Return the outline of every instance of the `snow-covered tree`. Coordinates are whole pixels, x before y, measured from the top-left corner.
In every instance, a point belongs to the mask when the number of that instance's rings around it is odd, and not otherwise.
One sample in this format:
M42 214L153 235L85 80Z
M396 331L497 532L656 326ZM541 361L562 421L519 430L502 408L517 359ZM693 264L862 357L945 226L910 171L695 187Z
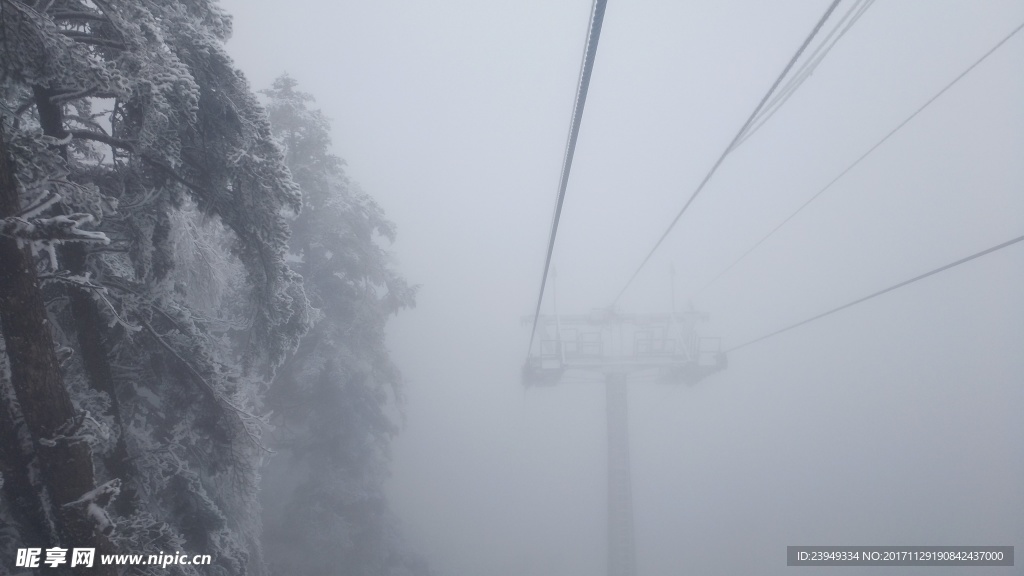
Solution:
M404 548L382 490L401 397L400 377L387 352L383 331L390 315L412 305L415 291L396 273L382 244L394 239L394 228L374 201L347 179L340 159L330 153L329 124L287 77L268 90L269 116L223 49L232 24L213 0L0 0L0 495L0 562L11 562L20 547L95 547L101 552L210 554L215 564L202 572L187 566L132 568L130 574L265 574L264 551L274 574L426 574L427 568ZM267 474L264 497L259 495L261 470ZM95 574L115 574L112 568L96 567ZM275 431L266 432L271 409Z
M276 368L293 352L312 317L300 278L287 266L288 216L300 210L300 197L260 104L224 50L231 20L210 0L0 0L0 311L5 355L0 370L0 470L4 475L0 515L4 559L13 559L15 547L88 546L141 554L172 550L213 555L217 574L260 573L258 466L263 455L261 398ZM102 504L82 499L104 487ZM195 573L193 568L175 567L170 573Z
M317 110L311 109L312 97L296 89L296 81L283 75L265 92L271 124L285 151L287 162L303 194L303 209L293 224L290 258L305 280L306 291L320 315L296 352L281 368L267 394L267 406L273 409L275 431L268 439L278 453L270 461L264 480L264 537L267 559L276 574L333 575L391 575L428 573L424 564L405 549L382 491L388 471L388 446L397 429L395 420L401 396L401 378L386 348L384 329L389 316L413 305L415 290L395 272L382 242L394 241L394 225L385 219L381 208L346 177L342 160L330 152L329 121Z

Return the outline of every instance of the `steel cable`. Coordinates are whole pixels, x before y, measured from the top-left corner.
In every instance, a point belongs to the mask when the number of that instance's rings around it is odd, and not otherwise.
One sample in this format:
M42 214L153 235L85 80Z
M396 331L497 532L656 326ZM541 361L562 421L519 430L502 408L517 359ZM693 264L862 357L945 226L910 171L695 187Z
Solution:
M1024 235L981 251L974 254L899 283L825 312L775 331L755 339L729 349L724 352L728 353L737 350L804 325L879 296L962 264L1020 242L1024 240Z
M582 118L605 12L607 0L594 0L592 7L590 25L581 67L576 98L568 136L554 212L552 219L545 261L535 311L527 355L532 349L549 271L559 222Z
M1024 23L1022 23L927 101L851 164L780 223L764 236L756 243L698 290L696 294L700 294L743 260L816 199L829 189L917 116L1015 35L1024 29Z
M612 303L613 307L626 291L681 218L694 200L700 193L725 159L756 118L769 99L814 38L823 25L838 5L841 0L834 0L775 81L715 163L678 213L615 298Z

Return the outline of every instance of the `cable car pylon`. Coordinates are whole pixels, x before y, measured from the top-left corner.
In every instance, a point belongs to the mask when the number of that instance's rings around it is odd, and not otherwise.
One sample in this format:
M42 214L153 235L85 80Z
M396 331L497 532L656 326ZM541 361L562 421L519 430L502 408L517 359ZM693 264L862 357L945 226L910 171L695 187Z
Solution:
M523 385L527 387L548 387L558 385L566 374L575 371L603 376L606 391L608 471L608 576L636 576L628 415L628 385L632 376L653 372L662 383L693 385L705 377L726 367L726 360L718 338L698 337L694 325L707 319L706 315L692 310L677 312L672 294L672 312L660 314L625 314L611 307L593 310L590 314L562 315L558 313L554 273L552 279L554 314L537 316L534 338L538 346L532 347L522 370ZM535 317L526 317L523 321L529 324Z

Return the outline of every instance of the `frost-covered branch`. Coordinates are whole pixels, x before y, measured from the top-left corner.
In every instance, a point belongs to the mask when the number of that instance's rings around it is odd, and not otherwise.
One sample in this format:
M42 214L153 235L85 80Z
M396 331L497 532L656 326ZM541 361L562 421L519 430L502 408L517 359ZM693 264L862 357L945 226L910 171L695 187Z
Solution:
M112 277L104 281L103 286L131 294L139 298L140 303L161 316L175 329L182 334L188 334L188 332L174 316L170 311L137 290L124 284L124 279ZM207 329L217 330L210 325L218 325L224 327L223 329L243 330L250 327L228 319L207 317L192 309L189 313L192 320L205 324Z
M86 273L82 275L73 275L66 273L58 273L54 274L42 274L38 275L39 280L44 281L56 281L76 286L80 288L91 290L104 290L103 286L92 282L90 278L90 273Z
M93 86L92 86L78 90L72 90L54 94L49 97L49 100L54 103L61 103L80 98L97 95L98 87Z
M120 50L126 50L124 43L103 38L100 38L88 33L71 30L61 30L62 34L80 43L101 47L110 48Z
M133 295L139 298L145 306L156 312L162 316L177 330L182 334L186 334L185 330L171 314L162 307L138 291L122 283L118 278L114 277L109 281L105 282L104 286L116 289Z
M117 496L120 492L121 480L115 478L87 492L77 499L67 503L63 506L72 506L82 504L94 503L101 506L105 506L109 504L113 498Z
M80 506L85 508L87 516L95 523L95 528L100 534L108 535L113 532L115 525L104 508L110 504L120 493L121 487L121 479L115 478L87 492L74 501L66 503L62 507L69 507Z
M82 289L89 291L108 309L113 317L113 320L110 325L118 324L130 332L136 332L142 329L140 326L132 324L118 314L117 310L106 296L106 286L93 283L88 272L83 275L72 275L65 271L52 274L45 274L38 276L41 281L56 281L75 286Z
M91 140L106 144L112 147L122 149L128 152L135 152L135 147L132 142L110 136L104 133L86 130L70 130L71 136L81 139Z
M54 3L54 0L40 0L32 6L34 10L40 14L45 14Z
M50 14L54 19L69 20L83 20L103 22L109 22L108 18L100 14L81 11L57 10Z
M209 381L187 360L172 346L164 340L148 322L142 319L142 324L157 343L171 354L189 373L211 398L214 402L231 410L236 416L246 434L257 448L270 453L274 452L263 444L259 437L249 428L248 423L255 422L266 426L265 420L245 410L231 402L217 391Z
M170 178L189 189L198 194L209 196L209 193L200 186L190 181L181 175L170 165L152 156L144 154L143 160L164 171Z
M109 239L103 232L86 230L79 228L82 224L92 222L95 218L90 214L77 213L68 215L60 215L44 218L33 218L11 217L0 219L0 235L22 240L49 242L95 242L105 244L109 244Z
M39 215L61 199L60 195L52 191L46 191L34 200L17 215L21 218L32 218Z
M91 413L85 411L70 419L61 426L57 431L57 435L51 438L39 438L39 444L51 448L57 446L58 442L66 442L70 443L94 440L94 434L88 432L82 433L87 423L91 424L93 429L100 434L102 438L109 434L100 423L92 417Z

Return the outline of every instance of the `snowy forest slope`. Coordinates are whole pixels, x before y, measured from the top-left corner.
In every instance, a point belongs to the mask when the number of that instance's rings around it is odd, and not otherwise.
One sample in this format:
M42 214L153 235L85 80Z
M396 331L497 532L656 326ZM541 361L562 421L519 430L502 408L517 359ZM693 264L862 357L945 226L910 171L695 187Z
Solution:
M0 364L0 558L9 573L19 548L92 547L99 553L155 554L165 552L211 555L212 566L132 567L125 574L423 574L427 567L404 549L382 493L401 380L383 343L388 316L412 305L415 291L392 268L379 242L394 238L394 228L376 204L345 177L342 161L329 152L328 124L287 76L274 83L264 107L224 49L232 21L212 0L0 1ZM115 567L97 565L94 574L117 574Z

